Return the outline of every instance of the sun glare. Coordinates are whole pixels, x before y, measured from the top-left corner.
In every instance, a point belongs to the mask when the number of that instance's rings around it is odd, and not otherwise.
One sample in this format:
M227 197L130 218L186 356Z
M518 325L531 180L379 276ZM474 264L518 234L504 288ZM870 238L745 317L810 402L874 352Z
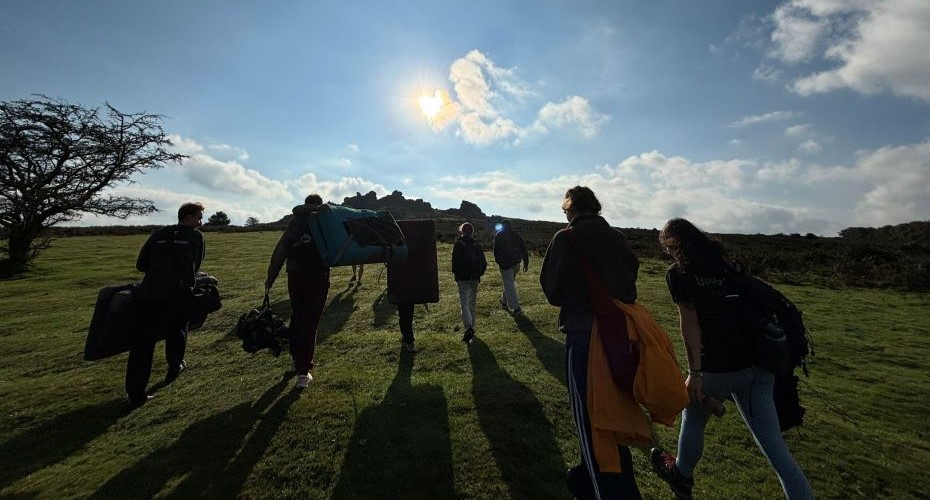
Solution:
M426 118L430 120L434 119L439 113L443 105L443 100L441 92L442 91L436 90L432 96L423 94L419 98L419 104L421 111Z

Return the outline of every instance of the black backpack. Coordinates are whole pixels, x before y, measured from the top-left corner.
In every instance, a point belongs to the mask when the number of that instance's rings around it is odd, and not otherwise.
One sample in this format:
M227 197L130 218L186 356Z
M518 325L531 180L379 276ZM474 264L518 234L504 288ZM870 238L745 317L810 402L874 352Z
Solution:
M755 338L756 350L755 363L778 375L788 375L799 366L807 374L806 357L812 353L809 333L803 321L802 313L797 306L774 287L755 277L746 276L743 298L744 302L741 308L741 330Z
M296 262L299 267L306 270L321 269L325 267L310 231L310 226L311 212L302 212L293 215L294 220L288 225L286 238L287 250L286 256Z
M466 243L465 242L464 247L465 252L464 257L464 261L469 274L473 276L482 276L485 274L487 266L487 262L480 244L474 242L470 244Z
M798 307L774 287L754 277L747 276L742 295L741 320L741 330L755 338L755 363L775 374L773 396L781 431L801 426L807 409L800 404L799 379L794 373L795 368L801 368L805 376L809 376L806 356L815 354L809 332L804 324L802 313Z

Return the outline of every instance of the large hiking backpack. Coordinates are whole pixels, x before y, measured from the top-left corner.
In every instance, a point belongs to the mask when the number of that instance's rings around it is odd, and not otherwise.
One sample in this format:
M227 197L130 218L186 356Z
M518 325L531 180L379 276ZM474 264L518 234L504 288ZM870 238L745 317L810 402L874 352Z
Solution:
M775 376L773 395L781 430L785 431L801 425L807 409L800 404L799 379L793 372L799 366L808 377L807 356L814 354L810 335L803 321L802 313L798 307L774 287L750 275L743 290L742 326L746 333L755 337L756 351L755 363L773 372Z
M803 322L802 313L798 307L774 287L755 277L747 276L744 294L744 305L741 309L742 315L743 330L756 339L756 363L778 375L789 375L795 368L800 366L807 375L806 357L812 352L809 333Z
M242 349L251 354L268 347L275 357L279 356L289 339L288 329L285 324L284 320L274 314L270 308L270 297L266 294L260 307L251 310L239 317L235 332L242 341Z

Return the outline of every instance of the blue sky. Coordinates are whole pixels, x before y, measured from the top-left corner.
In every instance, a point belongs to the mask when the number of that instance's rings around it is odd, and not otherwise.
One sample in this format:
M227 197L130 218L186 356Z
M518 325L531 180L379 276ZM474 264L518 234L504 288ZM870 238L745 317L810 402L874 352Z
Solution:
M276 221L312 191L336 202L356 193L399 191L442 208L458 207L463 198L478 204L487 213L535 220L563 220L559 202L567 187L588 184L602 200L604 217L619 227L660 227L669 217L684 216L710 231L754 233L800 232L832 235L849 226L875 226L930 219L930 5L926 0L640 1L316 1L260 3L205 1L116 2L8 1L0 5L0 100L21 99L37 92L94 107L107 102L126 112L145 111L167 115L164 126L178 149L192 156L183 165L152 171L112 191L154 200L162 213L121 221L86 216L80 224L166 224L182 201L202 200L209 214L222 209L238 224L250 216Z

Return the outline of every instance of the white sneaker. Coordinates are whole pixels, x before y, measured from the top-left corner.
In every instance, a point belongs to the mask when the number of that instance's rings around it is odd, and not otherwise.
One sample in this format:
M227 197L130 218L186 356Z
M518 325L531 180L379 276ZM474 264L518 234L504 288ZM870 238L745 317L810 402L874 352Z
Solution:
M296 387L299 389L304 389L308 387L310 383L313 379L311 374L307 373L298 375L297 380Z

